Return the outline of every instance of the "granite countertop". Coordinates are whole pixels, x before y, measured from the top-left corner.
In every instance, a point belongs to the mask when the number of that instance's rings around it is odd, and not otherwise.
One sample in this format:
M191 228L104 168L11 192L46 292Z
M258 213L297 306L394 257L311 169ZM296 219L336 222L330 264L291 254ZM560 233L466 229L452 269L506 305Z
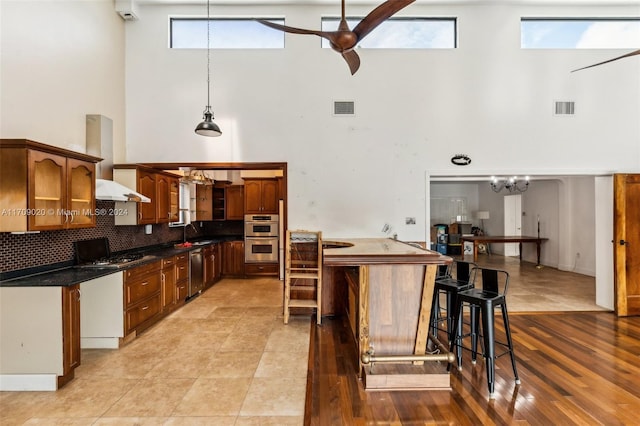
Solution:
M83 268L74 266L72 261L57 264L49 269L44 266L42 271L27 272L22 276L18 276L0 281L0 287L12 287L25 286L29 287L54 286L70 286L115 273L120 273L125 270L163 259L175 255L204 247L211 244L242 239L242 236L225 236L219 237L201 238L190 242L197 244L187 247L176 247L175 242L154 246L137 248L129 251L144 254L143 258L121 268Z

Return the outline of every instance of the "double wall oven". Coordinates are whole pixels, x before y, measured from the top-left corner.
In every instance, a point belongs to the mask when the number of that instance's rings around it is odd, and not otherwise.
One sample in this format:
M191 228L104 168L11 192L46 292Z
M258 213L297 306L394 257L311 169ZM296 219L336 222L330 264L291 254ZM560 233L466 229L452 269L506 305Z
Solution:
M278 263L279 220L279 216L274 214L272 215L257 215L249 214L245 216L245 262L250 263Z

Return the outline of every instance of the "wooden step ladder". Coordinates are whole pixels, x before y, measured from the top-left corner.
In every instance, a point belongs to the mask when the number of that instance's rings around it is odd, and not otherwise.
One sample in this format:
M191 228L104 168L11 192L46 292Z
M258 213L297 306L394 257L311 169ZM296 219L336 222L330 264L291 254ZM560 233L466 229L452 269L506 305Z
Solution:
M286 234L284 309L284 323L288 324L291 308L316 308L317 324L321 324L322 276L322 233L318 231L294 230L287 230ZM304 298L292 297L292 295L297 296L295 290L292 294L292 288L299 287L310 282L313 284L305 286L314 290L315 298Z

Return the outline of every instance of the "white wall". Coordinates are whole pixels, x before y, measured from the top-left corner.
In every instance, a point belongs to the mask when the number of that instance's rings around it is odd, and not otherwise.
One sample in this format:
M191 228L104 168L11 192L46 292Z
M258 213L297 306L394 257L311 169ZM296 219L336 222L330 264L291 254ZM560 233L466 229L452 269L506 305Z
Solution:
M206 102L206 52L202 50L168 50L168 15L204 15L206 8L199 6L141 5L141 21L127 24L127 161L285 161L289 163L289 226L323 230L327 236L378 236L383 223L390 223L401 239L420 240L427 233L424 171L432 176L458 174L586 174L640 169L640 129L636 122L640 112L640 61L632 59L573 74L572 69L620 54L620 51L520 50L519 16L638 16L638 7L599 7L513 6L499 2L481 2L477 5L412 5L399 15L458 16L459 48L454 50L359 50L363 66L353 77L341 57L330 49L321 49L317 37L287 34L285 50L212 51L212 105L223 136L212 140L193 134ZM275 6L215 6L214 16L286 15L288 25L317 28L321 14L337 14L336 5L300 6L290 4ZM331 116L333 100L355 100L357 116L349 118ZM575 117L554 117L551 112L554 100L575 100L577 113ZM450 156L462 152L472 156L473 163L464 168L451 165ZM371 6L349 5L350 14L367 13ZM407 216L416 216L418 225L404 225Z
M117 161L124 161L125 111L124 84L124 23L114 11L113 0L83 1L55 1L2 0L0 6L0 138L24 138L80 152L86 152L85 114L102 114L112 119L114 124L114 144Z

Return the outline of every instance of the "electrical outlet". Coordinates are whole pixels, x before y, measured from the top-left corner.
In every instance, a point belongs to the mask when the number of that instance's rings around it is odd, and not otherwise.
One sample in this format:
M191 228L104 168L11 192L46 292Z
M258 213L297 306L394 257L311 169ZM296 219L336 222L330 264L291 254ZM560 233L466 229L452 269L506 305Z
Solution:
M416 223L416 218L414 217L406 217L405 220L405 224L409 225L413 224L414 226Z

